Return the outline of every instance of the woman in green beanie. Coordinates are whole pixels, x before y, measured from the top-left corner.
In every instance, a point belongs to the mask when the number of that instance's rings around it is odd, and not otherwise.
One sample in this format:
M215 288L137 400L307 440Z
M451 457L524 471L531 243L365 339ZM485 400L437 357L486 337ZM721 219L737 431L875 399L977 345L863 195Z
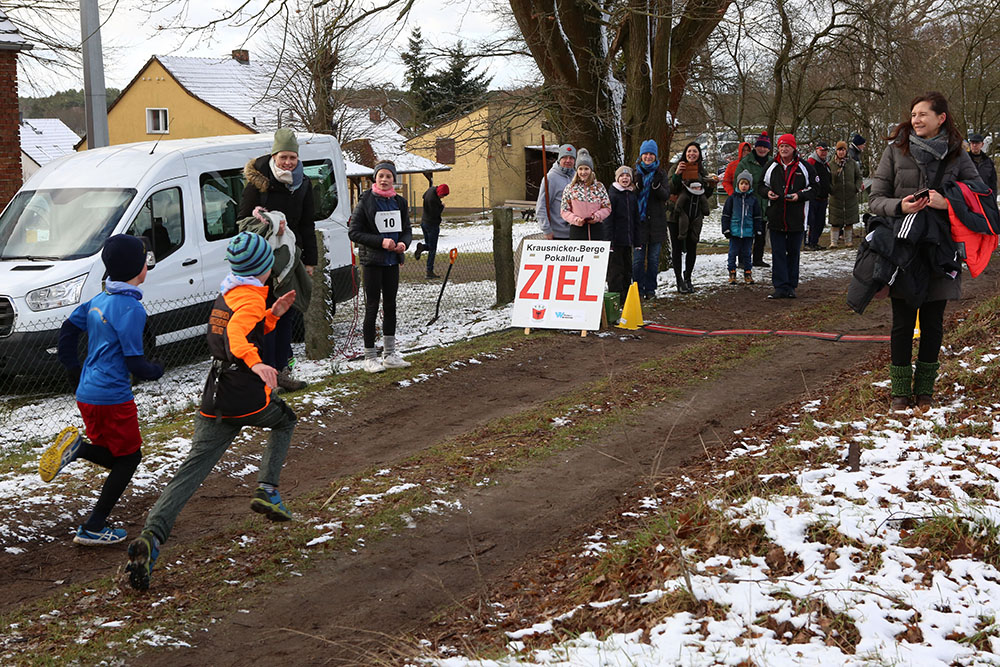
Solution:
M318 251L316 241L314 203L311 180L304 175L303 167L298 157L298 142L293 130L281 128L275 132L271 153L248 161L244 169L245 184L240 203L237 219L251 217L257 208L284 213L288 226L294 235L307 271L311 276L318 260ZM292 378L290 367L292 330L302 315L292 308L280 319L274 331L264 338L263 362L279 370L278 385L282 390L295 391L305 387L307 383ZM268 305L274 300L274 294L269 294Z

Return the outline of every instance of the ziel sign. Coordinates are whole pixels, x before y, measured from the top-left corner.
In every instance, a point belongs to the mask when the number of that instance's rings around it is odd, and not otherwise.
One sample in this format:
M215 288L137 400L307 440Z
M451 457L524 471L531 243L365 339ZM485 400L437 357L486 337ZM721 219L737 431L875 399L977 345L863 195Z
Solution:
M512 326L520 327L595 330L600 328L610 243L605 241L524 241L512 315Z

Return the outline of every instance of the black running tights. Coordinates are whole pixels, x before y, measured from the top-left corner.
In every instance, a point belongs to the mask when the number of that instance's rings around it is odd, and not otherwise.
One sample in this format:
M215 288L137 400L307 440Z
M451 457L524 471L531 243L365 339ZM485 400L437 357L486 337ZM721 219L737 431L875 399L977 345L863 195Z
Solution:
M394 336L396 328L396 300L399 284L399 264L389 266L369 265L363 266L362 277L365 296L365 314L363 328L363 338L365 348L375 348L376 323L381 297L383 314L383 336Z
M892 298L891 363L897 366L911 366L913 335L918 310L908 305L905 299ZM943 318L947 300L924 302L919 308L920 334L918 353L918 361L933 363L937 361L943 338Z
M84 524L84 529L92 531L98 531L104 528L108 517L129 484L142 458L140 450L125 456L115 456L106 448L94 445L88 442L83 442L76 458L87 460L110 470L91 515Z

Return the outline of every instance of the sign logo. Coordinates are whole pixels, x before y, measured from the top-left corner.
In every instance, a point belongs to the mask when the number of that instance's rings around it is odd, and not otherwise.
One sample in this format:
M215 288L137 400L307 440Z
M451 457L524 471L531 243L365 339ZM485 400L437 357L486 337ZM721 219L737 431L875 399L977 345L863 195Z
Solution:
M538 306L532 308L531 316L533 320L543 320L546 310L545 306Z

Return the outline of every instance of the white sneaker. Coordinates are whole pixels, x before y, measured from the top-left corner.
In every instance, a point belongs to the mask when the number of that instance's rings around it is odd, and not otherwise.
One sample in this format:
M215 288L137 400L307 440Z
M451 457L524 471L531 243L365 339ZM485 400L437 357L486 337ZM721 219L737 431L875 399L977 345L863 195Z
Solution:
M397 351L388 355L384 355L382 363L385 368L403 368L411 366L411 362L406 361Z
M366 358L363 363L362 368L369 373L376 373L384 371L385 367L378 358Z

